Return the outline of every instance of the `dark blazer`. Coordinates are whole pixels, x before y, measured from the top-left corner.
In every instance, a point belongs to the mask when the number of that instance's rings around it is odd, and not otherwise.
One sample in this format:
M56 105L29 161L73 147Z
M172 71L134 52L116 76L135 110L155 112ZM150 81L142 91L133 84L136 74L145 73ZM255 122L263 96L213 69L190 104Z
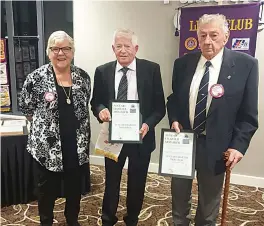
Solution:
M160 70L160 66L153 62L142 59L136 58L136 66L137 88L140 105L140 109L142 116L142 122L147 124L149 127L149 131L143 140L143 144L139 146L142 151L152 152L155 148L155 132L154 128L161 120L165 115L166 109ZM96 68L94 79L94 84L92 100L91 101L92 111L95 117L97 117L98 121L101 122L99 118L99 112L105 108L109 108L109 102L115 99L115 77L116 61L113 61L100 66Z
M248 147L251 139L258 127L258 61L249 55L239 52L228 50L230 49L224 48L223 60L218 80L218 84L222 84L224 88L224 95L220 98L213 98L207 115L206 130L206 148L209 167L217 173L221 173L225 171L225 166L221 155L229 148L233 148L244 154ZM183 127L183 129L191 129L189 118L189 92L191 82L201 55L200 51L195 53L187 54L180 58L175 60L174 65L172 83L173 93L168 97L167 108L170 125L177 120Z

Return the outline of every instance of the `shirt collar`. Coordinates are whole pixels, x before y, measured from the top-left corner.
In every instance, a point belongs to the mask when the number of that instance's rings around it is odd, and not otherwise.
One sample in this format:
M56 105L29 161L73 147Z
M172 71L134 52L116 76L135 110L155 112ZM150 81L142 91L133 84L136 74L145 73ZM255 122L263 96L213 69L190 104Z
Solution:
M218 54L213 58L210 61L212 65L212 67L216 68L216 69L221 67L223 55L224 48L222 48ZM205 67L205 63L208 61L202 54L201 57L199 61L199 65L202 67Z
M221 67L223 55L224 48L222 48L222 49L211 61L212 66L217 69Z
M126 67L133 71L136 71L136 60L134 57L134 59L131 63L131 64ZM121 65L120 64L117 60L116 70L117 72L124 67Z

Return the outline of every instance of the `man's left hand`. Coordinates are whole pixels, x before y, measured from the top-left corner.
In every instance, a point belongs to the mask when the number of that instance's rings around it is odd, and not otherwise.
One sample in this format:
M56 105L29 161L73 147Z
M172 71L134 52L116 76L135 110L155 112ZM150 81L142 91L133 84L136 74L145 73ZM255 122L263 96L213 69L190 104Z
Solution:
M230 167L230 169L233 169L236 164L243 158L243 154L238 151L235 149L230 148L226 151L230 152L230 155L228 161L226 162L226 166L232 165Z
M149 126L145 123L143 123L141 128L139 132L142 136L142 140L143 139L149 130Z

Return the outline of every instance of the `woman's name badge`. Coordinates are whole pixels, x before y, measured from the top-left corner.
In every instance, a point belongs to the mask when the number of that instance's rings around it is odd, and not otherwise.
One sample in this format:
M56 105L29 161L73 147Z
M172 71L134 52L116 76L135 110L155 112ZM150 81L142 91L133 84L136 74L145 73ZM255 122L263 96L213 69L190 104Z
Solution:
M215 84L211 86L210 91L209 91L212 97L215 98L219 98L223 96L224 94L224 89L223 85L219 84Z
M45 100L49 102L52 102L55 98L55 97L54 93L50 92L46 92L44 96Z

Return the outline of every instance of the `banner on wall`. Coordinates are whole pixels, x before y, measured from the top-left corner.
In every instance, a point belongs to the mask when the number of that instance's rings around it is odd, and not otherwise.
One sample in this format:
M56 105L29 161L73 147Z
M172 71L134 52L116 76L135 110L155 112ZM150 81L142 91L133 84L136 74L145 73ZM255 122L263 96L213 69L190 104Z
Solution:
M5 39L2 39L1 37L0 44L0 62L6 62L6 43Z
M230 32L230 36L226 47L230 49L243 52L248 54L254 57L255 55L256 42L258 25L260 3L255 3L253 4L222 5L220 6L197 7L181 8L180 27L180 46L179 55L181 56L187 53L199 50L197 35L197 24L200 17L204 14L222 14L226 16L229 26Z
M8 112L11 110L10 93L10 88L8 83L7 70L7 63L6 54L7 56L6 49L6 41L5 39L1 39L0 42L0 61L1 59L0 68L0 112Z

